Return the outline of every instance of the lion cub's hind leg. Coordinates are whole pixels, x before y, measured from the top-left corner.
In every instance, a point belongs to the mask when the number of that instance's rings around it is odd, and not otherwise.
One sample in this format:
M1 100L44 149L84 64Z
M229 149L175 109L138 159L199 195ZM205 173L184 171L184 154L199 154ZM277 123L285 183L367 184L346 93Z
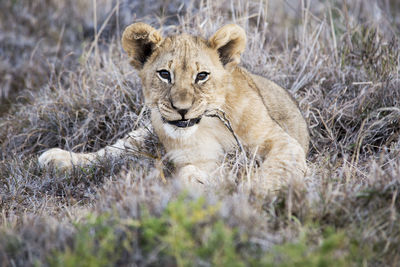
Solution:
M304 178L307 172L306 155L302 147L296 140L285 133L282 133L274 142L270 142L269 150L264 161L261 166L262 172L261 186L263 190L272 193L284 187L290 186L303 187L304 185Z

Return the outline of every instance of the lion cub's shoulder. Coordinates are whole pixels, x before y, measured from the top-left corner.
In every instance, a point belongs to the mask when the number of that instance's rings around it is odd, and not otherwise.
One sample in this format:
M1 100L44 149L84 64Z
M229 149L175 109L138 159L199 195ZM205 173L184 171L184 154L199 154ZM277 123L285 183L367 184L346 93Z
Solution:
M309 143L309 133L306 121L301 113L297 103L293 96L286 90L270 80L261 76L253 74L242 68L238 67L232 74L232 77L235 87L250 87L252 91L255 91L262 100L263 107L253 106L253 108L266 108L270 117L286 132L292 137L297 140L305 151L308 151ZM245 93L242 97L247 97Z

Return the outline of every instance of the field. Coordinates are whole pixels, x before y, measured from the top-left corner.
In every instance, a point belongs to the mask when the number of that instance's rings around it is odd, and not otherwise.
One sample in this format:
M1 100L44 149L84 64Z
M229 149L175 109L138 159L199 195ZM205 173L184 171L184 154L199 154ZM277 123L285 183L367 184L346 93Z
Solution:
M193 1L85 0L79 1L57 0L1 0L0 5L0 266L400 266L400 260L400 15L400 2L395 0L323 0L275 1L261 0ZM173 169L156 137L149 140L147 150L114 160L103 160L88 168L76 168L66 173L38 168L38 155L50 148L57 147L76 152L94 151L114 142L133 129L149 122L149 111L144 107L140 81L121 47L120 38L124 27L135 21L146 22L168 34L187 32L208 37L224 24L237 23L247 30L248 42L241 64L252 72L267 77L288 90L295 97L308 123L311 136L311 149L308 155L309 172L305 180L307 192L284 188L275 196L261 194L251 180L251 169L257 167L238 153L230 153L222 163L219 173L202 194L188 191L171 175Z

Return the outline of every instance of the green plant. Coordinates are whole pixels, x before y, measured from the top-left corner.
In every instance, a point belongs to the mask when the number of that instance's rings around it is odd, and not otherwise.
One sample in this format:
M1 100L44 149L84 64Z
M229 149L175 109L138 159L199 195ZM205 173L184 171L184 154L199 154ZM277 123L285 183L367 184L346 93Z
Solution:
M114 229L116 223L111 220L109 215L104 214L99 216L91 215L87 217L86 221L75 224L76 231L72 245L66 247L64 251L55 251L52 257L49 258L49 266L68 266L72 267L77 266L86 267L109 266L118 259L120 251L118 246L117 239Z

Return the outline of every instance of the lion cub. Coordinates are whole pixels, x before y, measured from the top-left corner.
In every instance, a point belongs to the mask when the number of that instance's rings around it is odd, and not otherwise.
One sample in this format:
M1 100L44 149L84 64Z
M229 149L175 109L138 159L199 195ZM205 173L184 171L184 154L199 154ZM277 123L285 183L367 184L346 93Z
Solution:
M125 29L122 39L122 46L129 56L133 67L138 71L142 82L146 105L150 108L152 125L159 138L176 167L176 176L186 182L205 183L223 155L241 144L248 152L259 154L264 161L261 165L263 190L272 191L278 189L293 179L303 178L307 169L306 162L309 140L307 125L296 104L285 90L274 83L262 77L249 73L238 65L246 43L245 31L237 25L226 25L220 29L208 40L186 34L166 37L162 37L159 31L144 23L135 23ZM132 132L115 144L93 153L74 153L56 148L48 150L39 157L41 167L52 163L55 167L63 169L78 165L88 165L98 157L109 156L118 156L129 148L137 149L143 141L147 132L143 128Z

